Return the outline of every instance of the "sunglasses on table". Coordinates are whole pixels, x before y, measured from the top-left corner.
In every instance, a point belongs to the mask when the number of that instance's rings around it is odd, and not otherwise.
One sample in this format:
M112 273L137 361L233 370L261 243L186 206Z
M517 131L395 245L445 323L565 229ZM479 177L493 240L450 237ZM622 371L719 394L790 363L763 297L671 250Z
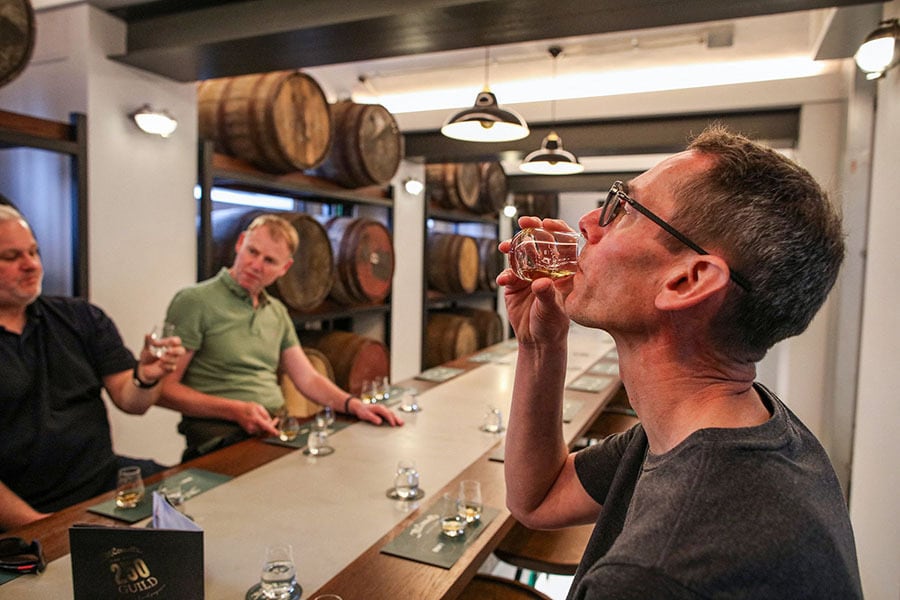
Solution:
M0 570L21 574L42 572L46 565L40 542L36 540L29 542L19 537L0 538Z
M652 211L629 196L624 190L624 182L615 180L609 191L606 198L600 207L599 227L605 227L617 217L623 204L629 204L636 210L648 218L679 241L700 255L709 255L710 253L705 250ZM735 270L729 268L731 280L747 292L751 291L751 286L748 280Z

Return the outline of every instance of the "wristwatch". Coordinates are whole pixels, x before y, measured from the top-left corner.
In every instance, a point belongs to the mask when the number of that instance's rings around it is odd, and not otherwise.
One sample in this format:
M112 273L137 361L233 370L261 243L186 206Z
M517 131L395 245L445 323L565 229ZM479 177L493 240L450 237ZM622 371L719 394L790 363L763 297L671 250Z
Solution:
M139 363L136 363L133 372L133 382L136 387L143 389L147 389L152 388L159 383L159 379L148 383L141 380L139 376L138 369Z

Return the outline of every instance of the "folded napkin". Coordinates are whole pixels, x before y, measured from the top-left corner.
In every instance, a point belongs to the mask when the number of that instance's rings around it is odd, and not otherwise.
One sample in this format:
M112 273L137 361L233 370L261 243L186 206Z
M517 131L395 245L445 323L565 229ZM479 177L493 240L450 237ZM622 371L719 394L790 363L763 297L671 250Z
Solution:
M186 530L193 531L203 531L196 523L180 512L166 500L165 496L153 490L152 495L153 508L152 511L151 528L156 529Z

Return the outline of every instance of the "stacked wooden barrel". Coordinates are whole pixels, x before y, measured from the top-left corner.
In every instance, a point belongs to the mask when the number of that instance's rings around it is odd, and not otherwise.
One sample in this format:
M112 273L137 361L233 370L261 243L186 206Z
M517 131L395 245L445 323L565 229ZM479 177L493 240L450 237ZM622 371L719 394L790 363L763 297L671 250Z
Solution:
M350 189L388 184L396 172L404 153L403 139L393 115L382 106L343 101L329 104L323 91L313 77L299 71L290 70L206 80L198 83L199 137L214 140L216 151L248 162L264 172L281 174L303 172Z
M434 207L447 210L456 210L468 213L481 215L496 214L505 205L508 188L508 180L500 162L466 162L464 163L432 163L426 165L426 194Z

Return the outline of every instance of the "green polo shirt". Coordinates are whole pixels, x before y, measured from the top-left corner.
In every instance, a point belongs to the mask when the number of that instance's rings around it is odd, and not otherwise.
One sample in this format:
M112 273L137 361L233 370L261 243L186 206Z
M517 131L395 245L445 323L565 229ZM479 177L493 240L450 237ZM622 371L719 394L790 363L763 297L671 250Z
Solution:
M285 306L278 300L263 292L258 306L254 308L251 296L232 277L224 267L215 277L182 290L176 294L169 306L166 319L174 324L185 348L195 352L181 383L204 393L239 400L257 402L273 412L283 405L284 401L277 375L281 352L299 344L295 329Z

